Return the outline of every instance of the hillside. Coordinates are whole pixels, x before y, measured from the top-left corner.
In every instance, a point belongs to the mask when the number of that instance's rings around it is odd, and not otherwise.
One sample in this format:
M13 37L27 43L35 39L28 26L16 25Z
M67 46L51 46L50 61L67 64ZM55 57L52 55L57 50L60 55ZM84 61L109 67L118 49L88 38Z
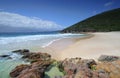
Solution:
M120 31L120 8L119 8L117 9L116 9L104 12L100 14L98 14L82 21L75 24L61 31L62 32L66 33L67 32L101 32L116 31Z

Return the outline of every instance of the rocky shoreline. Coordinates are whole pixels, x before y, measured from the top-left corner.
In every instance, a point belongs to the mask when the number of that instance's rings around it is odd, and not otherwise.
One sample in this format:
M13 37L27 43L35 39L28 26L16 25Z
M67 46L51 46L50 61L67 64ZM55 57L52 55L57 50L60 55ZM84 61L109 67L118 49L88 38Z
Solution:
M30 64L22 64L18 66L15 67L10 73L10 77L13 78L46 78L45 75L46 70L52 65L56 65L59 70L59 72L63 73L63 75L57 75L57 74L52 78L120 78L120 57L118 56L113 56L101 55L98 60L97 63L95 60L91 59L83 59L79 57L73 58L67 58L61 61L58 61L54 59L52 59L50 54L46 53L36 52L38 53L30 52L29 50L25 49L21 50L17 50L12 52L17 54L24 55L21 58L26 61L30 62ZM1 57L5 58L10 56L7 55L3 55ZM48 74L47 78L51 78ZM50 71L49 69L48 71Z

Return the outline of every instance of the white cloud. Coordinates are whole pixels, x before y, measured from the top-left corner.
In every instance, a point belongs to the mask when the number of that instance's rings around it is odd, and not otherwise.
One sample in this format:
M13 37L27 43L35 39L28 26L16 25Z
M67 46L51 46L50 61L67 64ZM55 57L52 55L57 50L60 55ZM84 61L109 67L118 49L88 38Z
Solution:
M104 4L105 7L113 5L114 2L108 2Z
M8 26L13 28L15 28L13 27L18 28L16 27L21 28L19 27L24 28L29 28L40 29L43 30L41 29L46 30L57 30L62 28L61 25L59 25L54 22L40 19L41 18L33 17L29 17L18 14L6 12L0 12L0 26Z

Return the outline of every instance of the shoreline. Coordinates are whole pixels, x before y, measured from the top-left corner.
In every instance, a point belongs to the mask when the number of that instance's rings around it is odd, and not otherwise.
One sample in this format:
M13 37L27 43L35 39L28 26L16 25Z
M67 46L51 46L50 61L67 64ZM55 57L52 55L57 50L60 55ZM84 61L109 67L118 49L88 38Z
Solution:
M98 32L94 33L88 33L88 36L81 38L73 38L61 39L53 42L53 43L46 47L44 48L48 51L51 50L51 51L47 53L50 53L53 57L54 58L58 60L62 60L66 58L70 58L79 57L87 59L92 59L96 60L100 55L116 55L120 54L119 51L120 53L120 47L119 42L120 38L119 34L120 36L120 32Z
M45 49L47 53L51 54L53 57L53 59L62 60L60 58L61 54L61 50L62 51L74 44L81 40L92 38L94 35L93 34L89 34L85 33L86 34L82 37L70 38L62 38L54 41L49 45L43 48L44 49ZM80 32L80 34L81 34L81 33Z

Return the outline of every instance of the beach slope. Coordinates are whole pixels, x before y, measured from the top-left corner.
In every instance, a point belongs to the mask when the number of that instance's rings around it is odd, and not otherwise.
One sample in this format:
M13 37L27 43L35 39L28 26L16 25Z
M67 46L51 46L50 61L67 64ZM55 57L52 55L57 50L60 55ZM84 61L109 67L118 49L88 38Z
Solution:
M120 32L107 32L103 33L101 32L99 33L92 33L94 36L91 38L79 40L79 41L72 45L62 51L61 50L61 54L60 58L62 59L67 58L78 57L87 58L91 58L95 59L99 57L101 55L120 55Z

